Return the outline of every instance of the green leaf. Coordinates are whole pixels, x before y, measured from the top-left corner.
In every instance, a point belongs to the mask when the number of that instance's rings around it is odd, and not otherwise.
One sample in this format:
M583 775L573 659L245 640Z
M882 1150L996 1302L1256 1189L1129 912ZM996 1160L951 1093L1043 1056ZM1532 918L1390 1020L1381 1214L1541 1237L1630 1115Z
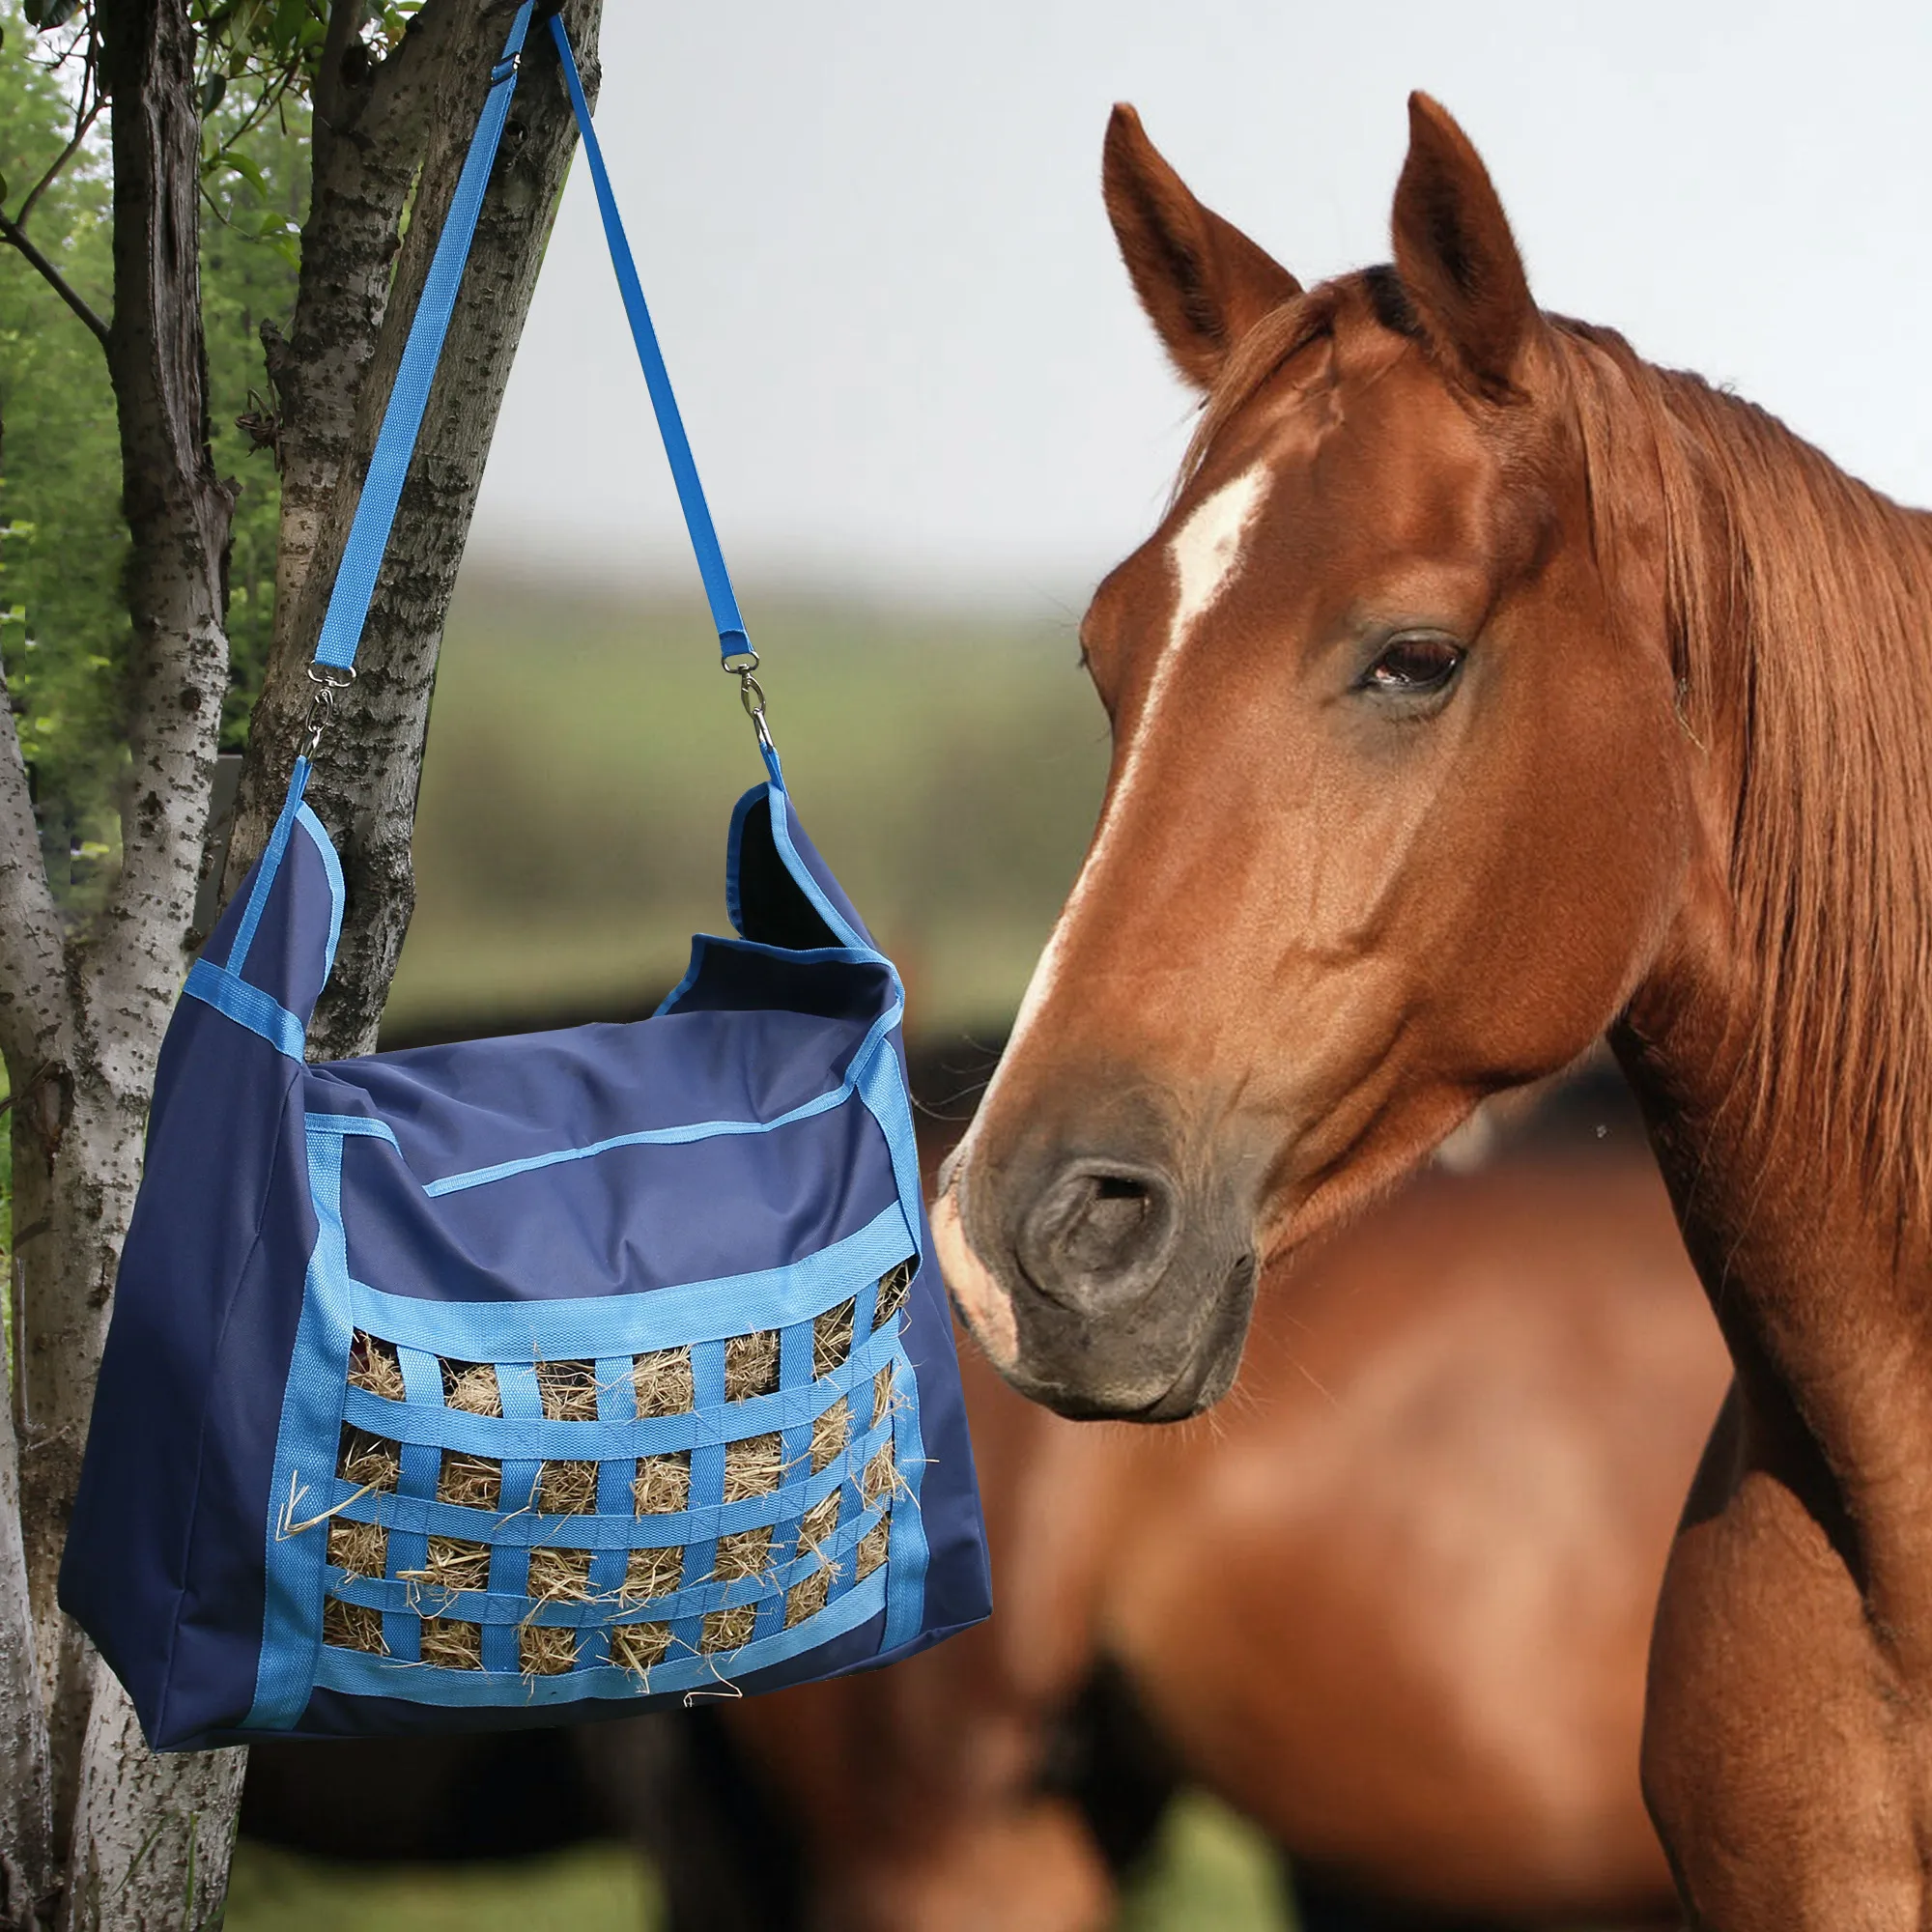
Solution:
M227 91L227 74L217 71L211 73L203 83L200 99L201 111L204 117L211 115L219 104Z
M38 8L29 10L30 23L35 25L43 32L52 31L66 24L80 11L83 0L41 0ZM37 11L39 18L33 17Z
M235 150L224 150L214 157L217 164L223 166L247 183L257 194L266 198L270 193L270 184L260 164L248 155Z

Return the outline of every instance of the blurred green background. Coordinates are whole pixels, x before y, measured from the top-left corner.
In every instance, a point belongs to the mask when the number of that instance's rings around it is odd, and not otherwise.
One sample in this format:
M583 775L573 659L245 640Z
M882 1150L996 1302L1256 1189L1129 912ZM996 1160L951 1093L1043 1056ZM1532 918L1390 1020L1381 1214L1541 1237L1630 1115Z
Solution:
M419 900L388 1010L397 1033L491 1023L509 1015L629 1012L682 976L692 931L724 927L724 846L734 798L762 776L750 727L697 603L636 602L469 574L458 592L438 674L415 843ZM1079 665L1074 611L1036 619L937 614L758 596L746 599L775 734L803 821L908 981L911 1031L1005 1028L1076 868L1096 810L1108 754L1104 716Z

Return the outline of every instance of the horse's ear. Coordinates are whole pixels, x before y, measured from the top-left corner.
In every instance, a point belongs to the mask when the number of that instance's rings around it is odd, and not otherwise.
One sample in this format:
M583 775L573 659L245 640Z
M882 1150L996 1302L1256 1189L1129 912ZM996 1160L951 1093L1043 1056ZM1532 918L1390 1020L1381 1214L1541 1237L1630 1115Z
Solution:
M1395 268L1429 339L1466 384L1481 393L1501 399L1516 393L1525 358L1542 326L1504 211L1479 155L1453 118L1435 101L1418 91L1409 97L1410 145L1394 199L1392 223Z
M1144 307L1182 377L1200 389L1210 388L1240 337L1264 314L1301 293L1297 280L1237 229L1203 206L1147 137L1135 109L1123 103L1113 108L1103 150L1104 201L1124 262Z

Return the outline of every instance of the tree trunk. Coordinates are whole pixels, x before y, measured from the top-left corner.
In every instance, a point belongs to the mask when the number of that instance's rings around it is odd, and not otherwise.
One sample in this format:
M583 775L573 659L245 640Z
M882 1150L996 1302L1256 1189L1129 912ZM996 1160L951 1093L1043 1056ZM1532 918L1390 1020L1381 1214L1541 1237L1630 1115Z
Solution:
M215 475L209 450L199 271L200 120L194 83L196 43L185 0L111 0L100 8L103 80L113 99L115 306L107 351L122 440L124 504L131 539L126 592L132 625L122 869L102 914L69 945L71 996L63 1103L49 1135L30 1117L15 1135L17 1201L40 1232L18 1248L24 1344L18 1362L23 1534L38 1656L53 1686L49 1723L56 1856L103 1788L100 1768L84 1760L95 1660L54 1605L55 1580L79 1465L116 1266L138 1179L141 1139L159 1040L181 980L227 664L222 580L233 493ZM105 1874L131 1924L155 1889L153 1869ZM119 1781L139 1810L142 1778L133 1767ZM186 1766L171 1781L192 1787L197 1772Z
M548 34L532 36L357 660L357 674L323 745L308 796L341 847L348 903L334 975L309 1034L312 1057L328 1058L370 1051L414 902L410 847L438 650L495 423L575 142L574 123ZM281 803L312 689L305 675L384 403L487 84L487 61L467 61L435 102L428 154L382 336L368 363L348 446L357 453L352 487L338 488L312 537L284 524L283 543L308 546L299 597L278 634L252 725L224 885L231 893L266 840ZM449 29L456 45L478 48L501 38L508 10L486 0L456 0ZM593 99L600 0L568 0L563 14ZM322 469L337 420L296 418L297 432L313 442L296 460ZM315 265L318 311L324 289L353 289L356 280L319 249ZM344 298L330 327L348 328L352 304Z
M0 1926L7 1932L34 1932L38 1904L53 1890L52 1832L44 1708L34 1650L34 1630L19 1526L17 1466L11 1406L0 1405Z

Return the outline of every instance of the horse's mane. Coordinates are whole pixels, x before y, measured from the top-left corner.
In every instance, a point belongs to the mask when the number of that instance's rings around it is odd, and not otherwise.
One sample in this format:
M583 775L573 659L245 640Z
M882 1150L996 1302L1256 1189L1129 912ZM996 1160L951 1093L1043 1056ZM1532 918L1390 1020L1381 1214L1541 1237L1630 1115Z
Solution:
M1932 1210L1932 1140L1921 1120L1932 1091L1932 520L1856 481L1767 412L1690 375L1649 365L1614 332L1551 316L1548 334L1581 440L1599 555L1613 556L1639 521L1662 533L1668 630L1685 729L1736 771L1729 877L1743 951L1762 970L1753 1036L1745 1043L1733 1098L1750 1133L1801 1122L1796 1145L1857 1179L1866 1200L1921 1220ZM1421 333L1393 271L1383 267L1319 287L1280 307L1248 331L1208 400L1180 473L1183 486L1222 431L1290 356L1355 312L1408 337Z
M1799 1146L1833 1168L1849 1162L1867 1201L1924 1216L1932 1156L1921 1120L1932 1082L1932 694L1916 676L1932 672L1932 522L1856 481L1769 413L1689 374L1656 369L1610 331L1550 318L1584 450L1600 554L1619 541L1620 506L1653 506L1663 536L1666 617L1686 729L1736 771L1729 879L1744 952L1763 974L1735 1097L1752 1133L1802 1122Z

